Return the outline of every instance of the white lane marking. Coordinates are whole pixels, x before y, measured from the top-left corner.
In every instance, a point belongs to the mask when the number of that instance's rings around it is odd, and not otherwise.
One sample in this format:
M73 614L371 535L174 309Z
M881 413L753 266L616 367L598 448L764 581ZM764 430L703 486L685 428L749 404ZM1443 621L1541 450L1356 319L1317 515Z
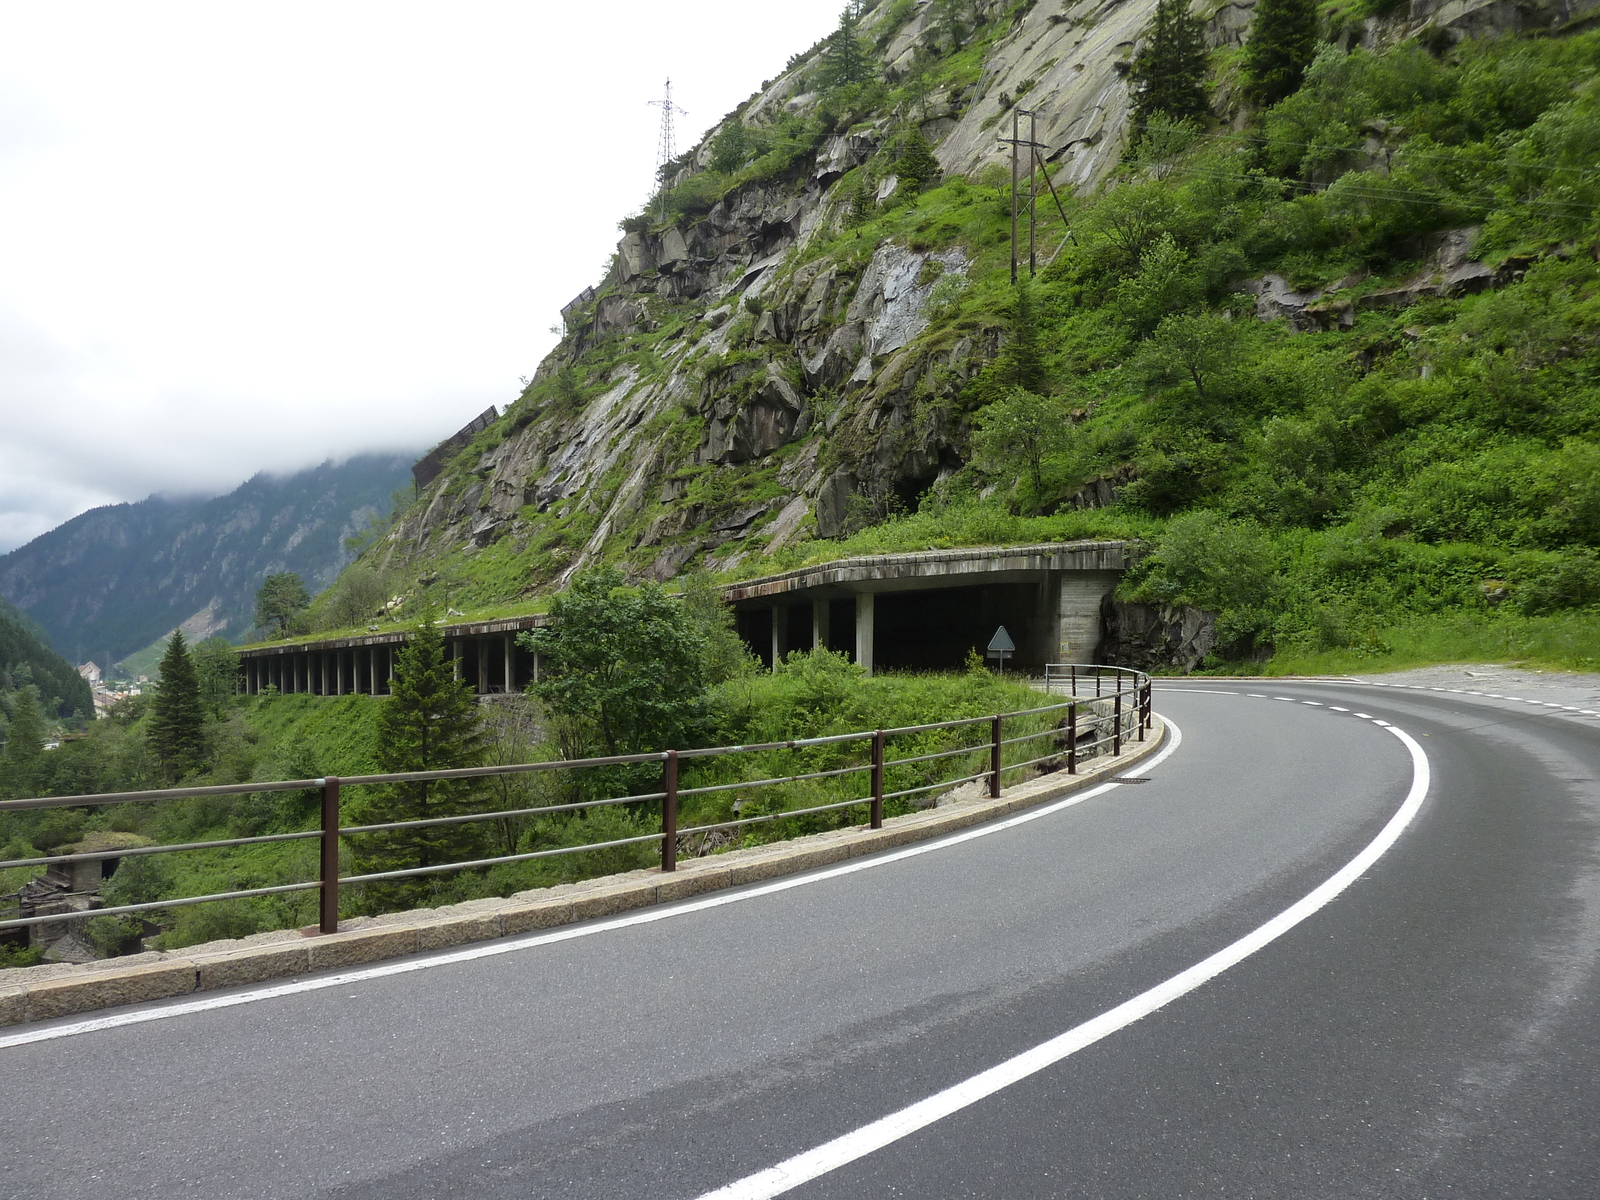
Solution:
M1354 715L1361 719L1368 720L1374 719L1370 714L1359 712L1355 712Z
M1252 698L1267 698L1265 694L1261 694L1249 693L1248 696Z
M1402 730L1391 726L1388 731L1401 740L1412 756L1413 783L1402 805L1376 837L1350 862L1307 896L1242 938L1177 975L1089 1021L947 1089L777 1165L703 1195L699 1200L768 1200L904 1138L1062 1060L1187 994L1266 946L1325 906L1371 867L1395 843L1420 810L1430 786L1431 766L1419 743Z
M1345 713L1352 711L1345 707L1329 705L1330 711Z
M422 960L404 960L319 978L299 980L241 993L215 996L158 1008L133 1011L0 1037L0 1049L240 1005L495 956L641 925L765 896L905 860L1006 830L1049 816L1095 797L1118 790L1116 783L1108 782L1012 817L878 856L870 857L731 893L721 893L682 903L656 906L625 916L548 933L484 943ZM1150 759L1131 764L1117 776L1136 771L1145 773L1164 762L1182 745L1181 729L1164 717L1170 741Z
M1319 702L1304 700L1299 701L1305 705L1321 707L1324 706Z
M1278 701L1291 702L1291 703L1296 702L1296 698L1281 696L1274 696L1273 699Z

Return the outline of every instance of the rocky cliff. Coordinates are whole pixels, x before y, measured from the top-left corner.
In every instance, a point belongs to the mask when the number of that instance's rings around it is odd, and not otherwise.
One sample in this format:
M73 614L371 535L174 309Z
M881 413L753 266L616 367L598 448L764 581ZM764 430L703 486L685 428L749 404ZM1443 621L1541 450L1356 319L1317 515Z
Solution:
M936 25L930 3L879 3L862 21L882 84L843 99L819 86L819 53L803 54L679 161L664 209L628 220L607 276L564 309L565 337L506 415L449 463L376 551L383 564L464 581L464 599L504 600L558 587L585 564L616 560L636 578L669 579L692 567L756 572L767 556L809 539L828 539L910 507L969 458L969 414L957 399L1005 341L1002 306L968 305L956 319L951 301L969 287L996 289L1007 252L1010 110L1026 105L1053 184L1068 196L1088 197L1116 170L1128 143L1128 69L1155 0L973 0L965 38ZM1380 46L1426 31L1444 40L1492 28L1559 27L1594 7L1584 0L1535 4L1419 0L1391 17L1348 21L1336 32L1345 43ZM936 199L903 206L906 145L915 132L932 144L946 183ZM1250 2L1197 5L1215 47L1237 46L1249 23ZM1313 303L1279 277L1255 282L1264 318ZM1045 261L1062 245L1063 226L1049 218L1039 253ZM765 156L726 158L729 130Z

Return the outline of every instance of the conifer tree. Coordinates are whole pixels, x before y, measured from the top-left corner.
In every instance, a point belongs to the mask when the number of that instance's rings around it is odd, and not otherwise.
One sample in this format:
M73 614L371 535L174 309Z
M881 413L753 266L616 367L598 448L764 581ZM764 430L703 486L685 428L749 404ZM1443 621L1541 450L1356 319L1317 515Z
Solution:
M1039 393L1048 391L1048 382L1031 287L1025 279L1017 284L1012 309L1009 336L998 362L1000 381L1008 387Z
M824 87L839 87L868 82L874 77L875 71L859 30L864 8L862 0L850 0L841 14L838 27L825 41L821 59L820 81Z
M152 701L146 737L165 777L170 784L201 765L204 757L204 713L197 674L180 629L173 633L160 664L160 684Z
M32 686L21 688L15 695L4 754L0 758L0 794L20 798L32 792L37 784L38 768L41 764L45 734L44 720Z
M385 700L377 722L375 756L379 772L390 773L453 769L481 765L484 733L471 687L456 678L432 609L423 614L408 644L397 652L391 696ZM470 858L482 840L474 825L446 825L363 835L355 856L357 874L434 866ZM479 785L473 779L398 783L365 791L351 807L359 823L423 820L471 813ZM436 875L367 885L367 907L382 910L413 903L432 889Z
M893 170L911 195L939 178L942 169L930 143L918 127L913 125L901 136L899 144L899 156L894 164Z
M1247 80L1246 93L1252 102L1263 108L1276 103L1298 90L1317 49L1318 13L1315 0L1258 0L1250 26L1250 36L1244 47L1244 66Z
M1207 63L1202 26L1188 11L1187 0L1158 0L1155 18L1134 61L1131 76L1134 87L1135 144L1139 139L1143 126L1154 114L1162 114L1173 121L1190 120L1201 126L1210 112L1205 87Z

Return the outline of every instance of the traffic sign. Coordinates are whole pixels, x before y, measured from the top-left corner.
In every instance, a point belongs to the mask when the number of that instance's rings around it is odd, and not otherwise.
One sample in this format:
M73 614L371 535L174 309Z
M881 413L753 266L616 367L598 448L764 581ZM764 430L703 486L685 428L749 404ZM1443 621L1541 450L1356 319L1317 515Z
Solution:
M999 659L1001 673L1003 674L1005 659L1015 652L1016 648L1014 643L1003 624L997 630L989 643L987 657Z

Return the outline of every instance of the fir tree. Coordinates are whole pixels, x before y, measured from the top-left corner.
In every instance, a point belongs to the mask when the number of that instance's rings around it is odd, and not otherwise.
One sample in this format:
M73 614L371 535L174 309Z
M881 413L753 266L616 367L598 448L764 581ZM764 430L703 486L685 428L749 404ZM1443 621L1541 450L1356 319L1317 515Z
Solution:
M1048 390L1048 380L1031 288L1025 279L1017 284L1012 309L1009 336L999 359L999 381L1010 388L1042 393Z
M456 678L432 609L423 614L409 642L397 653L391 696L385 700L377 722L375 756L379 772L391 773L453 769L481 765L484 735L475 699L468 684ZM470 858L482 841L475 825L463 824L381 832L362 836L355 858L357 874L435 866ZM352 806L358 823L380 823L449 817L474 812L479 783L471 779L399 783L369 790ZM366 885L366 907L376 910L412 905L431 891L439 876L423 876Z
M1314 0L1259 0L1251 21L1249 38L1244 48L1244 67L1247 80L1246 93L1251 101L1261 107L1271 106L1298 90L1317 49L1318 13Z
M160 684L153 699L146 734L151 750L170 784L184 775L200 766L204 757L204 713L197 674L182 633L180 629L173 633L160 664Z
M1207 61L1200 21L1187 13L1187 0L1159 0L1154 21L1146 32L1145 42L1134 60L1131 75L1134 88L1135 143L1139 140L1143 126L1154 114L1162 114L1174 121L1191 120L1202 127L1210 111L1205 88Z
M821 59L820 81L824 87L839 87L868 82L875 76L874 68L861 36L859 28L864 6L861 0L850 0L841 14L839 25L825 41Z
M930 143L918 127L913 126L900 137L899 156L893 166L894 173L900 178L902 185L908 188L908 194L914 194L940 177L942 169Z
M4 754L0 758L0 794L20 798L31 794L37 786L38 769L41 764L46 726L32 686L21 688L15 695Z

